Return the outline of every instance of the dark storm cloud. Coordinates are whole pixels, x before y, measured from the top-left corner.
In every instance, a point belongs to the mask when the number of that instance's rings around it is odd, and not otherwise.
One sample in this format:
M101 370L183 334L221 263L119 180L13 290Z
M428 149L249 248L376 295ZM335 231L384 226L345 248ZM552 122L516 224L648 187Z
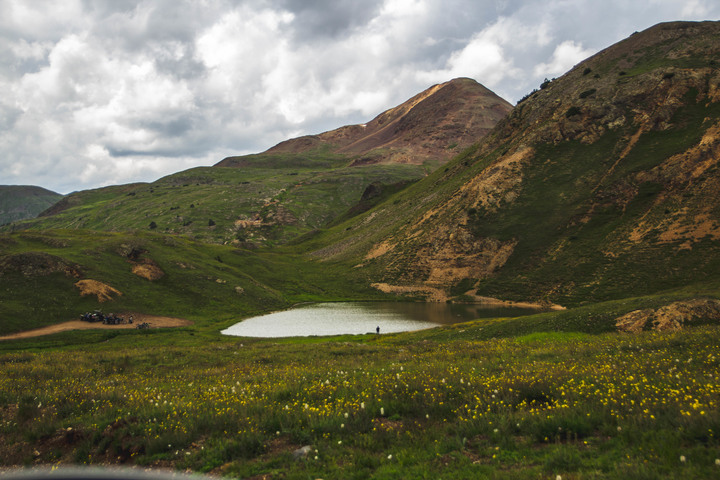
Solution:
M367 0L359 2L355 0L339 0L331 2L323 0L283 0L277 4L296 15L293 27L294 38L304 41L327 41L345 35L350 30L364 26L375 17L383 2L379 0Z

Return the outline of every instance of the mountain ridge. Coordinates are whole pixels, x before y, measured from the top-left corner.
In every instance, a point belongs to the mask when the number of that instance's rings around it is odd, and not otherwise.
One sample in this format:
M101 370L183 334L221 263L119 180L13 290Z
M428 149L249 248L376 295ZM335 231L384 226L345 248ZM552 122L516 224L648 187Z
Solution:
M330 152L350 156L352 161L351 165L362 165L372 163L407 163L420 165L426 162L442 165L458 152L489 132L495 124L513 109L510 104L474 80L467 78L457 78L430 87L397 106L384 111L365 124L349 125L315 135L309 135L286 140L267 150L266 154L300 154L323 148ZM227 157L215 166L234 166L236 157Z
M717 261L717 245L711 241L720 237L720 216L715 199L720 188L717 168L719 153L720 76L715 59L720 52L720 22L660 24L606 49L532 93L473 148L398 196L393 207L383 205L343 227L353 235L331 234L316 243L315 257L331 261L354 261L381 289L436 299L506 295L513 299L567 303L604 298L632 289L646 293L653 288L678 286L682 281L715 277L710 265ZM696 252L681 257L677 252L701 242L708 243L708 259ZM648 251L665 261L652 263Z

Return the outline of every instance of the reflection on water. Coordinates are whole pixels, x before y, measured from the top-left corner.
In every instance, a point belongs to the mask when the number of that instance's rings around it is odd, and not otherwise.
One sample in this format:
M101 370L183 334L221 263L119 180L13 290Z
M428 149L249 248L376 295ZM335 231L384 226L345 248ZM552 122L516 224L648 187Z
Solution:
M377 302L345 302L306 305L245 320L222 331L226 335L254 337L280 337L374 333L379 326L381 334L387 333L418 330L467 321L480 318L519 316L538 312L534 310L509 307L492 307L480 305L447 304L441 303Z

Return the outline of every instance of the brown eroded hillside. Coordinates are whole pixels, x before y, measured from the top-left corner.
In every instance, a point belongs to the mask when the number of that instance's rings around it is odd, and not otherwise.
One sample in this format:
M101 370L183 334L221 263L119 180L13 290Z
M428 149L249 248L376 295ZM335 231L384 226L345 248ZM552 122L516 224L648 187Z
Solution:
M271 154L297 154L324 148L333 153L346 155L351 158L353 165L383 163L438 164L446 162L460 151L488 133L500 119L504 118L513 108L510 104L474 80L467 78L459 78L433 86L398 106L382 113L366 124L346 126L317 135L310 135L284 141L264 153ZM217 166L237 166L238 157L231 157L220 162Z
M529 95L477 147L404 192L400 197L344 228L351 233L314 252L323 259L352 259L380 289L435 298L488 296L569 304L652 292L716 278L720 261L720 68L720 22L680 22L656 25L601 52Z

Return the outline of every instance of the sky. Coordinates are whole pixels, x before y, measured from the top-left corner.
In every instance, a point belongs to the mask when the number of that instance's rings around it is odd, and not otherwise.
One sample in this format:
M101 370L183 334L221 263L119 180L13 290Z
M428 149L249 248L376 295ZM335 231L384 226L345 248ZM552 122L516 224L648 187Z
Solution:
M584 59L634 33L666 20L720 20L720 3L716 0L383 0L83 0L0 0L0 185L38 185L60 193L156 179L191 167L215 164L227 156L261 152L286 139L368 121L431 86L460 76L473 78L513 104L547 78L558 77Z

